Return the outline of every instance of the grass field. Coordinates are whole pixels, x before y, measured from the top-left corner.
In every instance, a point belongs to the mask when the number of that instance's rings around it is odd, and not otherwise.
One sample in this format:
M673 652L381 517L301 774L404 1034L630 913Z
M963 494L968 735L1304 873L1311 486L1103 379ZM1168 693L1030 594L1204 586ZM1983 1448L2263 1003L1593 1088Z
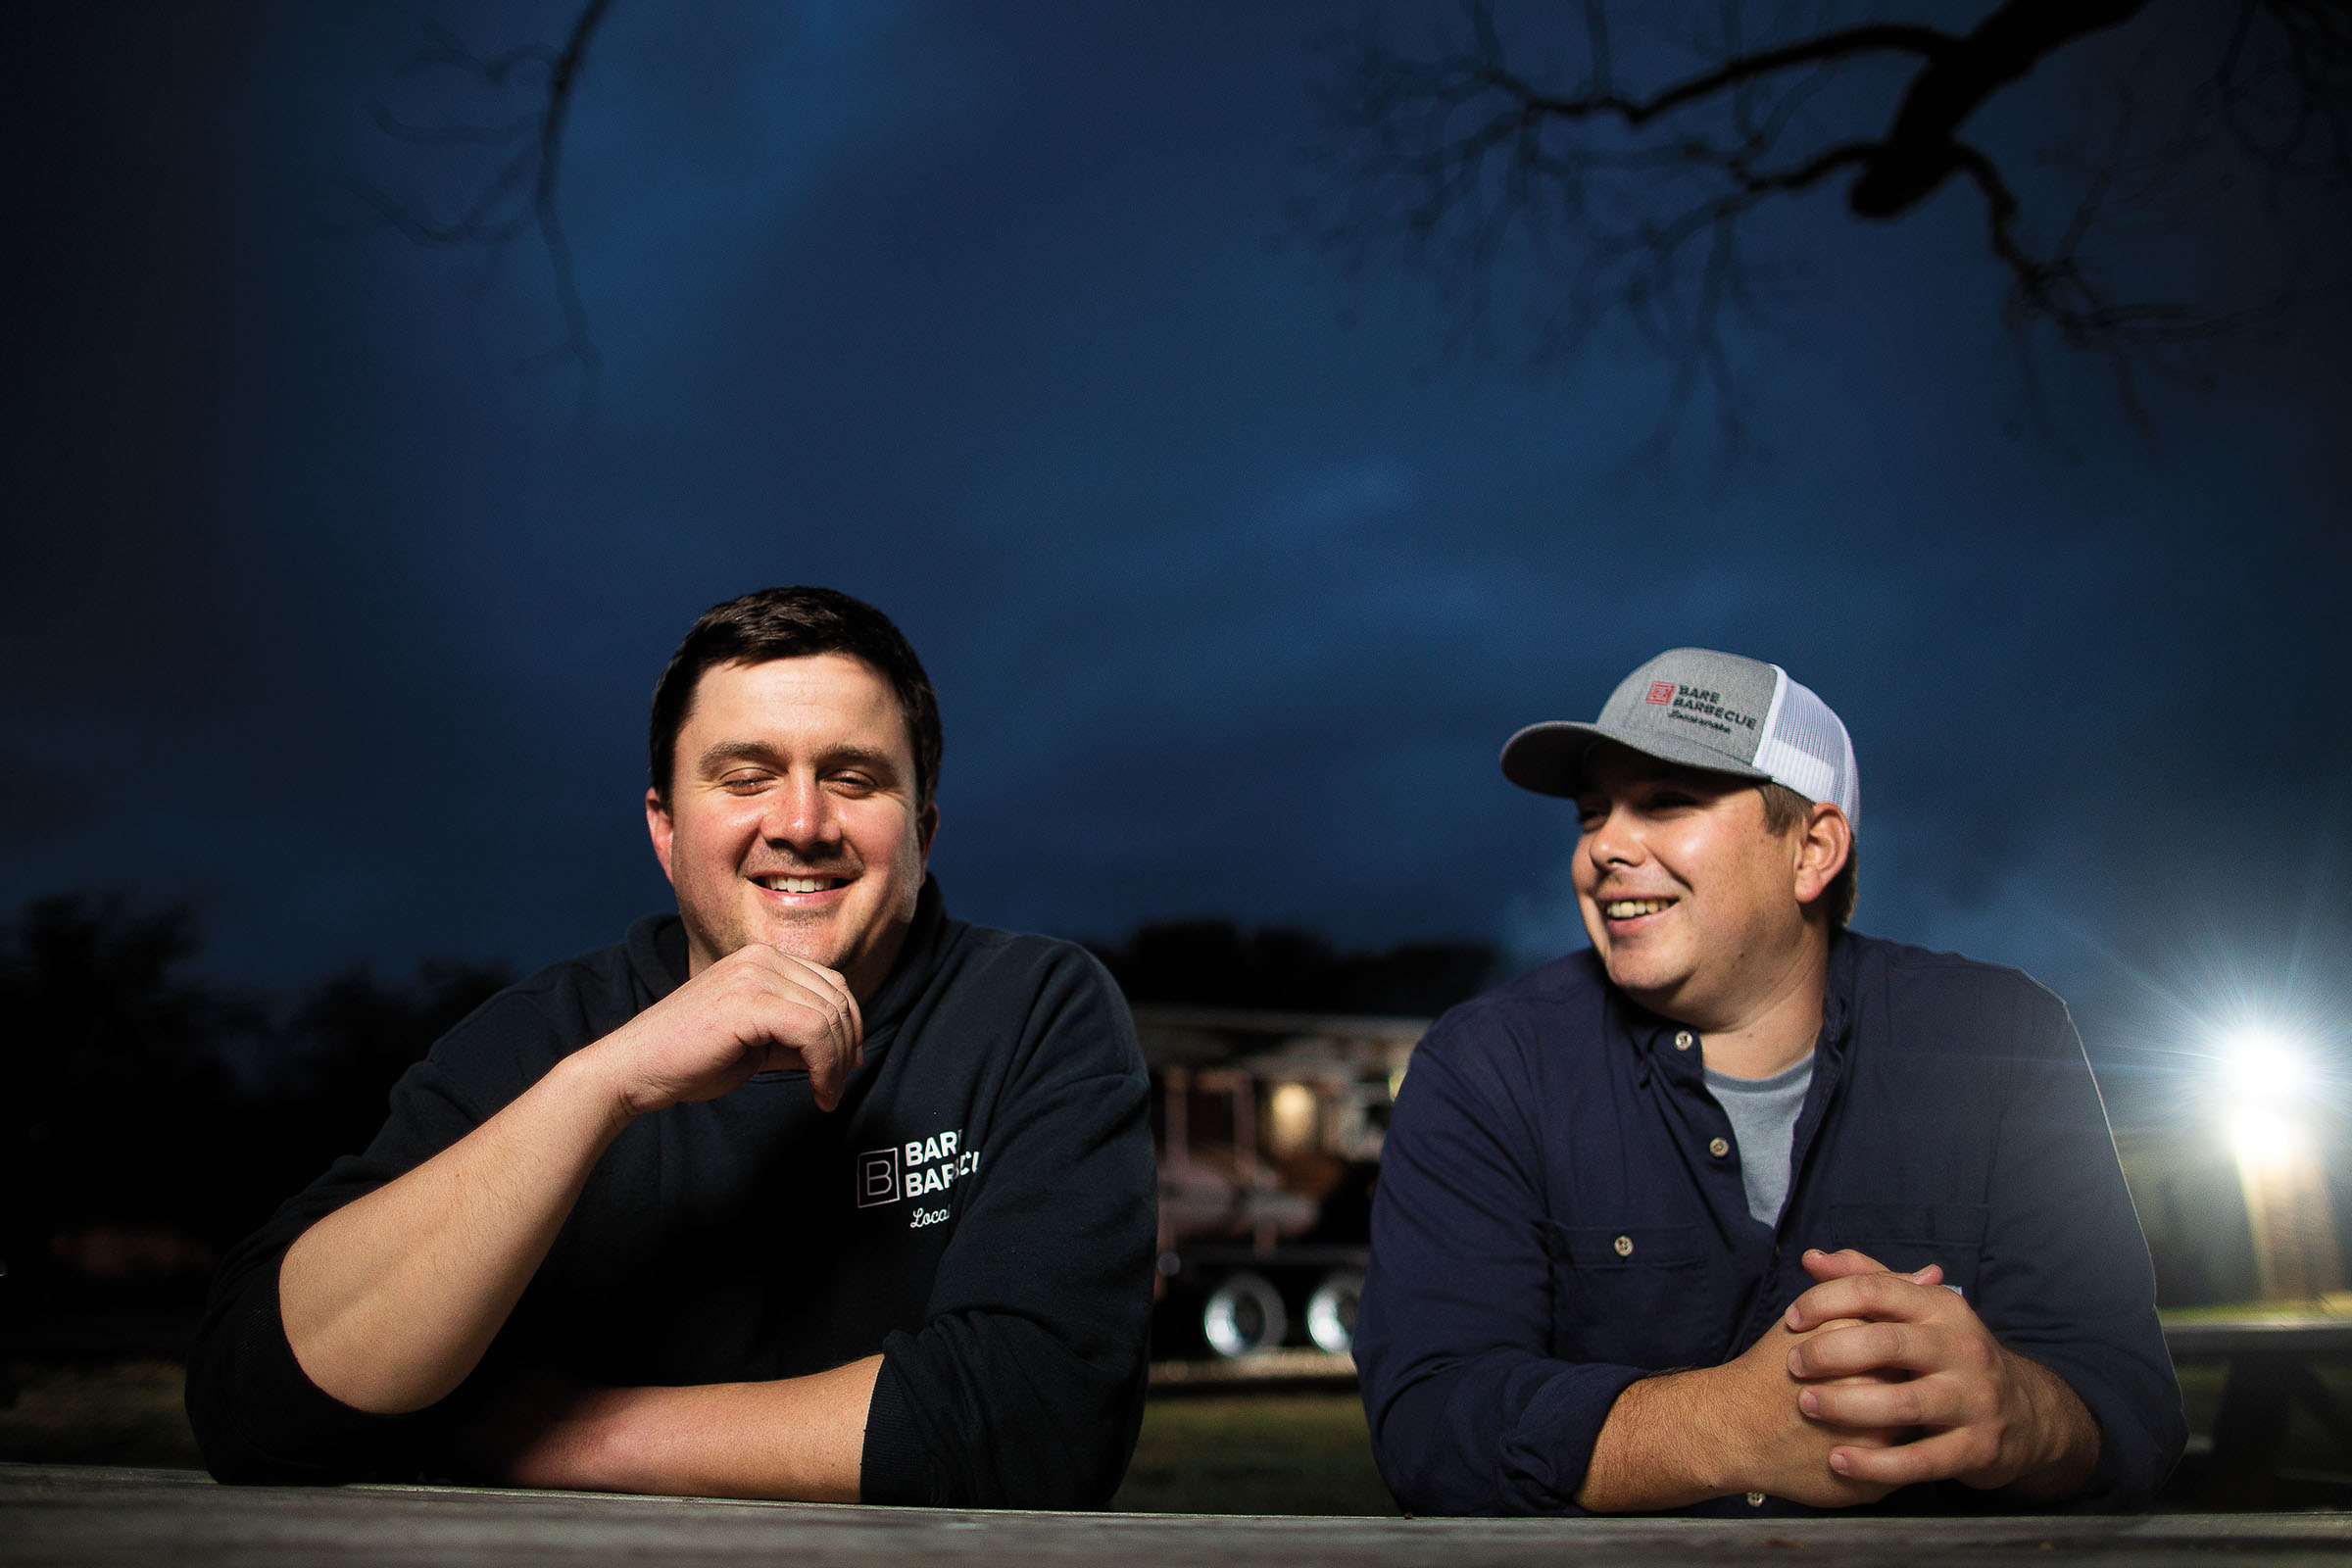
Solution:
M0 1460L155 1467L200 1468L202 1463L182 1408L183 1368L170 1361L137 1361L94 1369L21 1363L8 1368L17 1399L0 1410Z
M1164 1396L1148 1405L1137 1451L1112 1508L1129 1511L1262 1514L1395 1514L1398 1511L1374 1467L1361 1402L1353 1392Z

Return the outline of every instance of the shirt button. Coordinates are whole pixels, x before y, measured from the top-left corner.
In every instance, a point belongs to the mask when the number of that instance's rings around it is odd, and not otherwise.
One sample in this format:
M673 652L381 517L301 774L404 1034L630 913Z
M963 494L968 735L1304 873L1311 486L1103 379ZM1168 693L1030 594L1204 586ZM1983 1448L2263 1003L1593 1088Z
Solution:
M1620 1234L1614 1241L1612 1245L1615 1251L1620 1257L1630 1256L1634 1249L1630 1236Z
M1727 1140L1719 1136L1712 1139L1707 1146L1710 1154L1717 1158L1724 1158L1730 1152L1731 1146Z
M1761 1507L1766 1499L1766 1494L1757 1491L1751 1491L1745 1494L1745 1499L1750 1507Z
M1694 1043L1694 1036L1689 1031L1679 1031L1674 1038L1674 1044L1678 1051L1689 1051Z

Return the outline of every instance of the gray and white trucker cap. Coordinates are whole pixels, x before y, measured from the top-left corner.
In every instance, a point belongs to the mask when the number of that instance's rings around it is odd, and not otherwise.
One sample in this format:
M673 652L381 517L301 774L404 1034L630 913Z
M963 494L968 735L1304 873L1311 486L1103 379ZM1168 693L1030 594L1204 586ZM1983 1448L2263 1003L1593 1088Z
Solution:
M1858 835L1859 782L1853 747L1844 725L1821 699L1775 664L1705 649L1680 647L1649 660L1617 685L1595 722L1548 721L1522 728L1505 743L1500 760L1504 775L1523 789L1572 798L1582 785L1586 759L1597 739L1611 740L1645 755L1691 767L1781 783L1807 800L1838 806Z

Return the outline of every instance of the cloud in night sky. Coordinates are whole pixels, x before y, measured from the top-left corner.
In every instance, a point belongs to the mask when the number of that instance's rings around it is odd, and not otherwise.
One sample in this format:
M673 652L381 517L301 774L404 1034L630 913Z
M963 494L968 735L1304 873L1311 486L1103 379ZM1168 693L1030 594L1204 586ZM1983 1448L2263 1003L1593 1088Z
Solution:
M2152 439L2121 417L2090 368L2054 368L2061 442L2015 434L2022 402L1977 213L1955 189L1896 226L1861 229L1827 195L1785 218L1811 262L1776 330L1740 336L1761 453L1725 466L1698 417L1659 462L1628 463L1656 417L1666 371L1613 341L1564 378L1443 347L1448 319L1425 288L1338 266L1285 219L1313 133L1310 42L1355 7L617 4L582 79L562 199L604 366L594 424L574 433L569 371L515 368L562 334L542 256L523 242L499 264L408 246L348 193L354 177L423 204L457 200L472 167L377 130L430 7L61 8L15 60L12 460L0 896L97 886L196 904L221 973L285 986L356 958L495 954L526 967L609 939L665 895L641 835L644 701L675 638L707 604L768 582L826 582L876 601L908 630L942 692L948 734L937 869L957 914L1081 936L1197 913L1311 926L1348 945L1468 936L1529 957L1576 939L1558 875L1574 832L1563 808L1505 786L1494 755L1521 723L1592 714L1618 676L1660 647L1697 642L1779 661L1839 709L1860 745L1865 788L1863 928L2021 964L2071 995L2095 1041L2192 1032L2200 997L2341 994L2347 956L2345 531L2348 337L2341 295L2316 290L2290 327L2218 358L2215 389L2152 386ZM467 6L463 33L482 50L562 36L568 6ZM2149 264L2229 276L2222 235L2151 239ZM2007 132L2027 143L2061 117L2070 78L2053 67Z

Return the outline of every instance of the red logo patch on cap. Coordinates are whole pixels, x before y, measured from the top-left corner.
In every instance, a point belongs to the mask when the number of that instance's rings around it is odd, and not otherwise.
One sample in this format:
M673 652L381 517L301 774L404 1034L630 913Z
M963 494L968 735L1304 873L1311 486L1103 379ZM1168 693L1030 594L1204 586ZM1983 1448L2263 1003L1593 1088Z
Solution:
M1651 705L1669 705L1675 697L1677 688L1674 682L1656 681L1651 684L1646 695L1645 702Z

